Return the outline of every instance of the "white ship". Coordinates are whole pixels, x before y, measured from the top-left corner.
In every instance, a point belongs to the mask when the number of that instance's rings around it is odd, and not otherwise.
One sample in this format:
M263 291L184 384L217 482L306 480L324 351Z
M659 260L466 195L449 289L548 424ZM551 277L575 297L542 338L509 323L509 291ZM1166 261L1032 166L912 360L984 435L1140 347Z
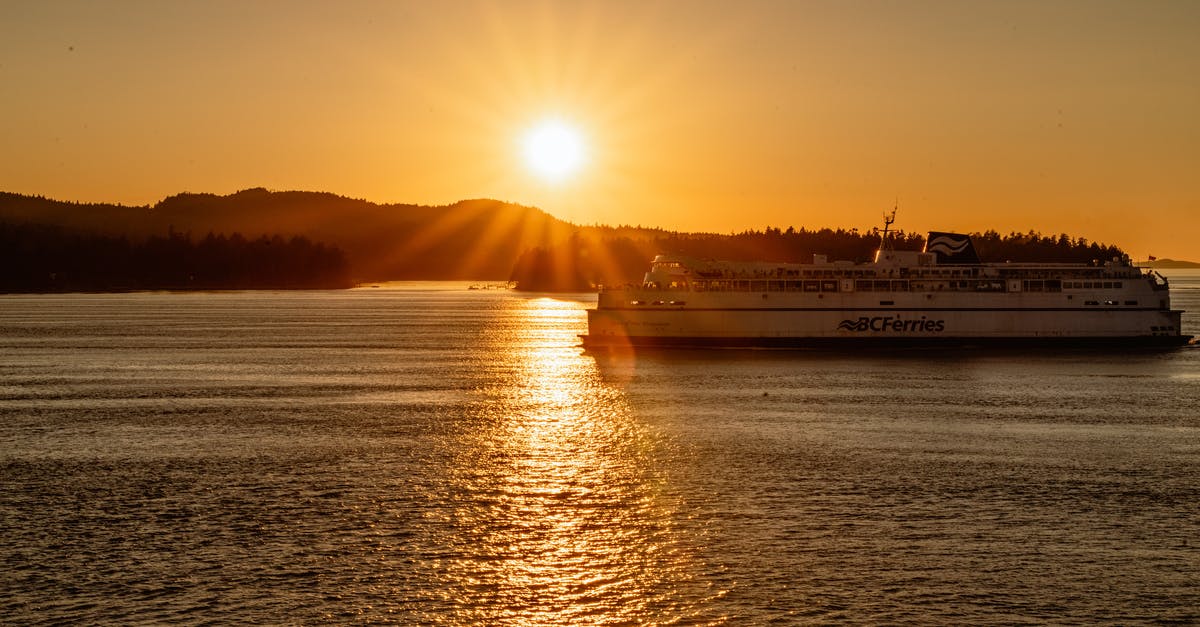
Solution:
M1078 344L1181 345L1192 339L1181 332L1181 311L1171 309L1168 280L1155 272L1140 269L1121 259L1091 264L1022 263L981 263L968 235L930 232L924 251L894 251L888 234L894 217L886 220L874 262L830 261L818 254L810 264L706 261L671 255L656 256L641 285L600 289L597 309L588 310L588 333L582 337L585 347L660 346L795 347L853 344L872 345L975 344Z

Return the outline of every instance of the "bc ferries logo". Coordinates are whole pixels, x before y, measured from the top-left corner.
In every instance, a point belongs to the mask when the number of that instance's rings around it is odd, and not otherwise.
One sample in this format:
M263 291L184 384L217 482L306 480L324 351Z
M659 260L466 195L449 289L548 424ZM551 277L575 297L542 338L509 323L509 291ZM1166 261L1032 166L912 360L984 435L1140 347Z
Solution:
M837 328L844 331L859 332L873 331L878 332L921 332L938 333L944 331L946 321L929 319L923 316L918 319L904 319L892 316L881 316L869 317L863 316L855 320L849 319L842 321Z
M947 256L955 255L963 252L971 242L967 236L956 237L949 235L940 235L930 239L926 247L926 251L940 253Z
M969 236L961 234L941 232L930 232L925 249L926 253L934 253L938 256L939 262L947 262L971 264L978 264L980 261Z

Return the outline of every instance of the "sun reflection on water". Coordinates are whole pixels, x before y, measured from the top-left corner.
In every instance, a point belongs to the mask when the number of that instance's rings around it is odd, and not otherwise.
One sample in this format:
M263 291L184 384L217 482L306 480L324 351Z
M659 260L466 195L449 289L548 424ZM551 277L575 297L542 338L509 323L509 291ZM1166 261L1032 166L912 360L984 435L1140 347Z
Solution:
M581 304L544 299L522 301L513 326L494 335L491 384L481 389L480 419L473 432L461 434L472 441L449 476L460 557L449 564L446 586L452 603L465 622L520 624L600 624L670 622L695 614L706 593L680 592L697 585L697 561L683 549L675 522L680 508L655 460L656 436L636 421L620 389L603 382L594 360L576 347Z

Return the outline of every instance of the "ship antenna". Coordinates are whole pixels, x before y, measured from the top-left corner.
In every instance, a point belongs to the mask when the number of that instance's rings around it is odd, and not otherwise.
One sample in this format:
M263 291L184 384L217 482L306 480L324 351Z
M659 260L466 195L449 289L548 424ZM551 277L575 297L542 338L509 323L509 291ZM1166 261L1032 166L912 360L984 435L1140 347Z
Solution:
M889 216L886 212L884 215L885 226L881 235L881 241L880 250L891 250L890 231L890 227L895 221L898 208L898 201Z

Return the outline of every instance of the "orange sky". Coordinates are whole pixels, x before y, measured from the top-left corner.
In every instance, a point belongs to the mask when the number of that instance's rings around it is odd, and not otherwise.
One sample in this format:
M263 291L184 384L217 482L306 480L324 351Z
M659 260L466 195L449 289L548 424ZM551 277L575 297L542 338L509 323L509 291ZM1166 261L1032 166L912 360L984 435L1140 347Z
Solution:
M179 191L230 192L249 187L327 191L380 202L444 203L483 196L537 206L565 220L724 232L769 226L870 227L899 199L899 226L909 230L1037 230L1117 243L1133 255L1200 259L1200 2L1007 1L523 2L17 1L0 4L0 190L71 200L147 204ZM548 115L570 120L588 137L590 159L576 177L557 183L541 182L521 161L521 133Z

